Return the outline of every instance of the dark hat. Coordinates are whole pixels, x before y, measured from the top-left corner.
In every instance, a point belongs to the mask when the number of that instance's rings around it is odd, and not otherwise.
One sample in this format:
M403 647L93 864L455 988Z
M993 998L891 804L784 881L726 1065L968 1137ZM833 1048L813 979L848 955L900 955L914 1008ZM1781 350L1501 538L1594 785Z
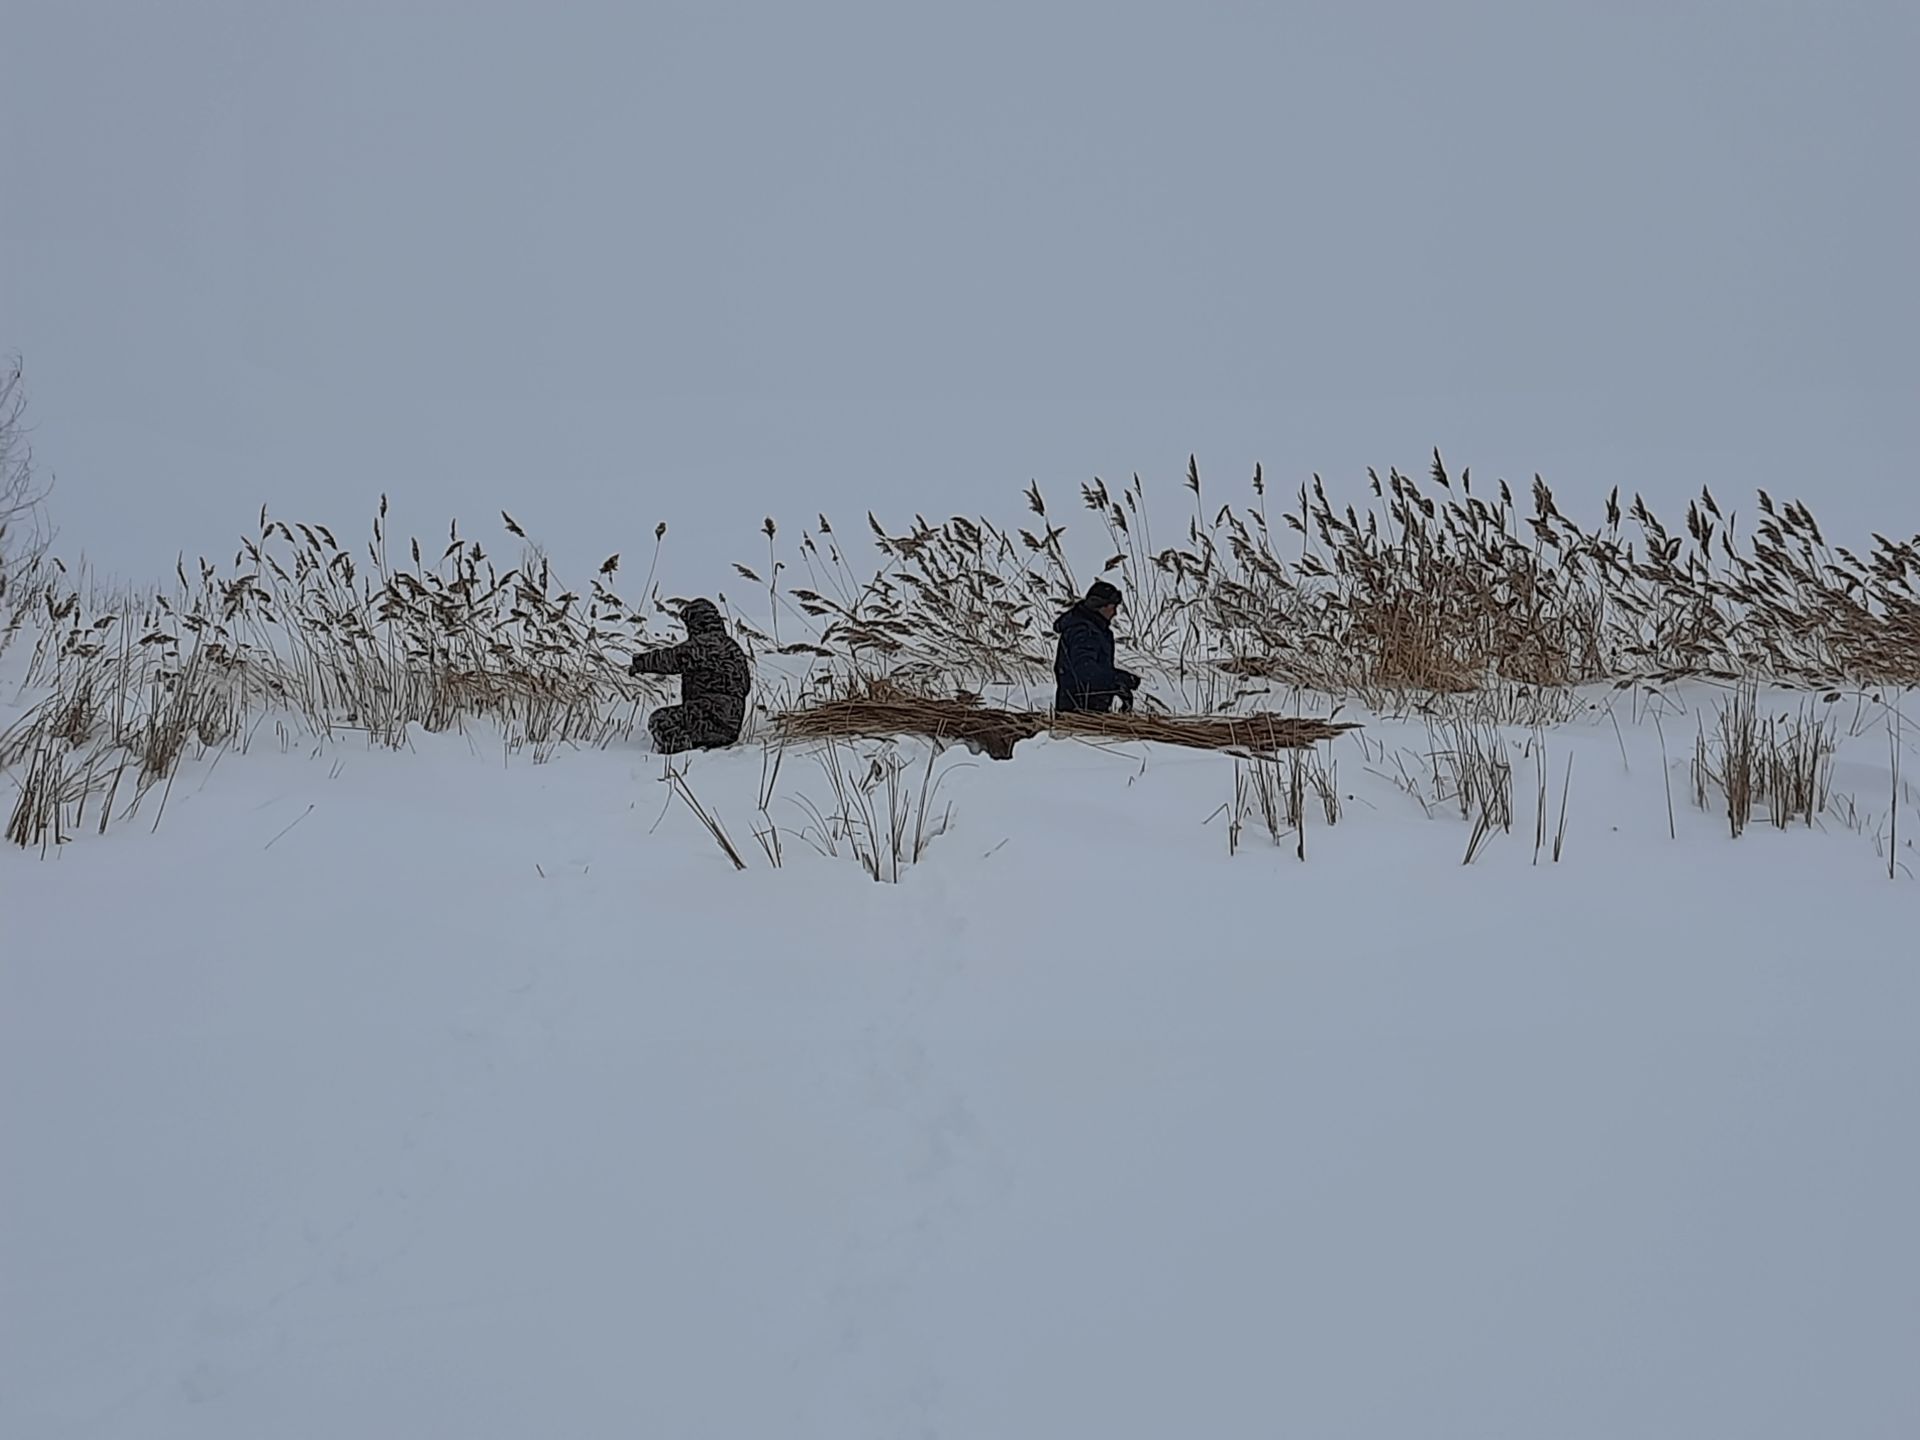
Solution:
M1086 603L1093 608L1100 609L1109 606L1119 607L1123 602L1122 592L1116 587L1103 579L1093 583L1086 595Z

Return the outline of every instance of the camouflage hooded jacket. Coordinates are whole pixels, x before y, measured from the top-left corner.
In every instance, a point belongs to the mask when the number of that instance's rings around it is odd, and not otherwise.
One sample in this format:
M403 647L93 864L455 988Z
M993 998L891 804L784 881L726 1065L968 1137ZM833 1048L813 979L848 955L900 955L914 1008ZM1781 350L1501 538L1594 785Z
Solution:
M748 661L741 647L728 635L720 612L710 601L699 599L690 602L681 613L688 639L678 644L634 655L629 672L635 675L679 675L682 680L682 705L736 727L743 722L752 681Z

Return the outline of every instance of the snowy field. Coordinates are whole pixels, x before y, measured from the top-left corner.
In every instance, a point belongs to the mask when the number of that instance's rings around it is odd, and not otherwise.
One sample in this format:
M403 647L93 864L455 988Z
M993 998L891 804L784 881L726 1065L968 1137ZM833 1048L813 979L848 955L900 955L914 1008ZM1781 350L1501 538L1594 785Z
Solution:
M640 748L509 756L483 734L419 736L408 753L274 740L184 766L164 810L51 853L0 853L0 1434L10 1437L732 1436L1907 1437L1920 1433L1920 1045L1912 800L1892 834L1888 728L1843 702L1829 814L1785 831L1694 808L1688 759L1719 698L1700 689L1666 702L1673 838L1658 738L1641 707L1612 692L1545 739L1511 729L1517 819L1462 866L1472 826L1401 775L1433 741L1422 719L1378 720L1336 743L1340 823L1309 818L1305 860L1252 816L1229 846L1236 762L1218 754L1035 740L1008 763L944 754L935 808L952 823L892 885L804 838L833 797L817 754L788 753L768 813L786 830L778 869L754 840L764 758L756 747L694 760L686 781L741 849L738 872ZM1540 770L1564 849L1535 848Z
M1023 5L0 3L0 1440L1920 1440L1920 283L1920 3ZM757 721L867 679L1044 707L1058 615L1098 575L1123 591L1114 658L1182 719L1250 705L1363 727L1281 760L1046 734L1003 761L918 740L737 748L671 768L647 746L649 709L683 692L625 669L710 597L756 659ZM1737 689L1736 675L1841 689Z

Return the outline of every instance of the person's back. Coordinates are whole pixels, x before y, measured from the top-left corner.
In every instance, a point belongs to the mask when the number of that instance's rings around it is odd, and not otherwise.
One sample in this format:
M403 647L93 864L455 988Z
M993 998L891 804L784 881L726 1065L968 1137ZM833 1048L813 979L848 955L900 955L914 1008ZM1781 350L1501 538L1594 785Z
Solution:
M697 599L688 603L681 614L688 638L680 644L634 656L630 674L679 674L682 684L681 704L658 709L649 719L649 728L661 754L734 745L743 729L752 679L745 651L727 634L723 617L711 601Z
M1087 595L1059 617L1053 628L1059 638L1055 655L1056 711L1064 714L1084 711L1107 712L1117 698L1123 710L1131 710L1133 693L1140 683L1138 677L1116 667L1112 622L1122 602L1119 590L1103 580L1093 584Z

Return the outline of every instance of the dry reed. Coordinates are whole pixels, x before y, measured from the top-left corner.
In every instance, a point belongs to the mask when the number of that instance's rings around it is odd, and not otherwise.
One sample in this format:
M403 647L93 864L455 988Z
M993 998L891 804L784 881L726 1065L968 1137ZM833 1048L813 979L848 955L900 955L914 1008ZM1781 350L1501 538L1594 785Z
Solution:
M1426 478L1369 473L1369 503L1337 505L1317 477L1283 503L1257 469L1246 504L1215 503L1194 462L1185 475L1188 513L1157 539L1141 480L1080 488L1097 533L1082 545L1035 485L1022 524L956 517L895 532L866 517L879 566L863 574L824 515L793 542L769 516L759 568L739 567L768 613L731 622L763 666L806 669L799 694L772 722L784 736L926 734L1003 756L1039 732L1266 753L1310 744L1342 727L1245 712L1278 686L1404 708L1447 694L1462 719L1533 726L1567 718L1576 685L1699 678L1798 685L1909 685L1920 681L1920 542L1877 537L1861 552L1830 543L1805 506L1762 494L1744 534L1705 488L1672 532L1638 497L1607 496L1598 525L1576 524L1537 476L1524 496L1450 472L1436 454ZM98 791L114 790L98 821L125 818L188 759L245 747L264 717L297 717L314 736L403 745L411 731L496 726L509 750L624 743L666 688L625 675L624 657L676 609L654 581L667 528L654 528L651 564L637 600L620 595L616 554L582 587L567 587L509 514L500 518L522 555L504 567L454 524L441 544L390 544L384 498L365 544L342 544L325 526L261 517L228 565L179 565L167 587L144 595L105 591L48 558L8 572L0 602L0 642L32 643L25 681L38 702L0 742L0 764L22 789L23 843L70 829ZM1185 715L1044 717L1053 616L1098 572L1127 591L1122 659ZM804 705L799 695L881 679L913 696L913 715ZM977 695L994 686L1025 696L1005 711L956 700L935 714L923 695ZM1784 812L1805 816L1807 754L1781 761L1800 789L1776 795ZM1723 736L1707 768L1746 784L1737 737ZM132 796L117 791L130 756Z

